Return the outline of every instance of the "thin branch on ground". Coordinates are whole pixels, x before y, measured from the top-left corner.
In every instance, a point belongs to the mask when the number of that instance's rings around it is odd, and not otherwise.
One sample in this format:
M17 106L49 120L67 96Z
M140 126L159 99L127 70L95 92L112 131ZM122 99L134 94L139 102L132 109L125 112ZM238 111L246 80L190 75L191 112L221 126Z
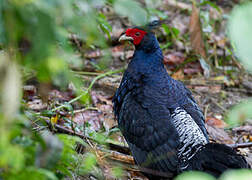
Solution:
M70 114L74 114L84 112L88 110L98 111L99 109L95 107L86 107L86 108L75 110L71 112L71 111L67 113Z
M246 142L248 143L243 143L231 144L227 144L228 146L234 149L241 148L243 148L252 147L252 142Z
M93 141L99 143L96 140L86 136L77 132L72 131L74 130L69 129L57 124L54 124L52 125L49 119L44 117L39 116L41 117L41 118L45 120L45 121L52 130L56 129L58 131L56 132L77 136L83 139L84 140L89 139L87 140ZM119 145L118 144L108 143L107 144L110 149L116 150L123 153L129 154L130 151L128 147Z

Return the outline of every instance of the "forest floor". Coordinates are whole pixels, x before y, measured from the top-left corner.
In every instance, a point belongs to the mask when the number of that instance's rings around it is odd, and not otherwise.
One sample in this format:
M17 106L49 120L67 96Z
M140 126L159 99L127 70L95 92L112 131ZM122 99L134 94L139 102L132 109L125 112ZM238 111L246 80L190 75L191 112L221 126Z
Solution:
M168 72L172 77L181 81L192 91L195 98L205 115L208 133L212 141L227 144L236 144L252 142L252 124L250 120L237 127L231 127L225 122L226 116L230 109L235 105L251 97L252 93L252 76L247 73L233 55L227 53L230 46L226 36L225 30L226 22L225 15L229 12L231 8L221 4L219 6L221 13L212 7L208 6L203 8L201 15L205 17L209 16L211 20L202 21L203 30L211 27L212 31L208 33L203 33L206 46L206 52L208 55L208 61L211 67L211 72L209 77L204 76L204 69L193 52L191 47L188 33L190 20L191 5L184 3L174 5L165 0L158 10L168 17L173 17L169 27L175 27L176 29L170 31L179 31L179 35L167 34L164 29L160 28L157 32L158 38L163 49L164 58L164 62ZM77 101L72 102L73 109L70 110L65 107L57 108L60 105L71 102L75 97L73 94L74 89L71 85L67 90L63 91L56 87L49 90L47 101L43 103L39 89L39 85L28 82L24 87L24 99L28 109L37 112L41 112L45 110L57 112L57 115L52 118L44 118L48 124L54 122L54 127L50 129L55 132L61 132L76 135L83 138L90 132L95 131L107 136L107 140L110 144L107 153L109 153L109 159L121 163L127 164L128 177L139 177L140 180L145 178L137 172L133 164L133 160L128 151L126 142L116 127L117 123L113 115L112 102L112 98L116 89L119 85L123 71L129 62L134 50L132 45L126 44L117 44L118 37L129 24L126 19L115 17L108 7L101 10L109 17L108 20L112 27L112 39L107 50L111 53L110 72L112 73L105 74L95 68L94 64L98 62L104 55L105 50L101 49L85 50L77 46L76 54L82 57L86 68L80 69L73 69L77 75L83 79L84 88L85 90L96 77L101 76L101 78L96 80L90 91L90 105L85 105ZM239 153L244 154L252 166L252 147L245 148L236 148ZM42 126L34 124L34 127L40 128ZM104 167L110 166L103 162ZM107 168L103 168L105 175ZM97 152L103 151L98 148Z

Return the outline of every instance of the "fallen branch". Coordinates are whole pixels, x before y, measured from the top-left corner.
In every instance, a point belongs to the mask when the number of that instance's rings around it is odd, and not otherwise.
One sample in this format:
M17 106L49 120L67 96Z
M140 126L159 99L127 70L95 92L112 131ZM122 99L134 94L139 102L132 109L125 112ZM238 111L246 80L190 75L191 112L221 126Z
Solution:
M241 148L243 148L252 147L252 142L246 142L248 143L243 143L231 144L227 144L228 146L234 149Z
M98 147L97 150L98 148L98 153L103 156L107 157L112 160L120 161L121 162L133 165L135 164L134 159L132 156L128 155L126 155L122 153L116 151L110 150L103 148Z
M51 129L56 129L58 133L63 133L71 135L77 136L83 139L83 140L87 139L91 141L92 141L99 143L96 140L79 133L72 131L74 130L69 129L57 124L52 125L50 121L51 120L49 120L45 118L43 118L48 125ZM116 150L122 153L129 154L130 154L130 152L129 148L125 146L121 146L116 144L111 143L107 143L108 147L112 150Z

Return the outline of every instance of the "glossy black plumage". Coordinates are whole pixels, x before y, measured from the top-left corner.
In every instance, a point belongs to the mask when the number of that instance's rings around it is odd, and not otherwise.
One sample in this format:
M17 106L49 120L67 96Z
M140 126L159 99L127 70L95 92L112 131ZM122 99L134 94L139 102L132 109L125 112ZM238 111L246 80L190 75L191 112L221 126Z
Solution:
M202 112L193 98L191 93L182 83L171 78L167 73L163 63L163 56L157 40L152 32L148 32L144 37L139 45L137 45L134 55L125 72L119 88L117 90L113 99L114 107L114 112L117 119L119 127L123 134L131 150L137 164L143 167L149 168L155 171L165 173L169 176L174 176L178 173L185 170L198 169L208 172L205 165L201 168L201 162L210 161L206 153L211 152L212 145L204 145L208 143L208 136L204 123L204 117ZM196 142L198 139L197 134L192 134L188 133L182 138L183 132L178 131L180 114L178 114L176 124L173 118L178 107L189 119L193 121L196 131L200 133L202 141ZM243 162L237 166L245 167L246 161ZM223 147L216 145L219 151ZM237 155L239 160L244 158ZM188 138L192 142L187 142ZM200 159L205 157L205 161ZM182 148L183 152L179 153ZM232 155L236 155L234 151ZM196 159L198 163L194 162Z

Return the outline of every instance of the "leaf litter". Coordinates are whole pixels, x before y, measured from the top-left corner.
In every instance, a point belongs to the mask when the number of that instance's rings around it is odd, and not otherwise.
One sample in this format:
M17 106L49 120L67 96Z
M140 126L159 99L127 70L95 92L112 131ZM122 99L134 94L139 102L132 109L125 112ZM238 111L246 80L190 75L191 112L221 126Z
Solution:
M239 127L229 128L224 119L226 112L234 105L249 97L248 92L238 91L240 81L229 76L226 72L215 71L210 73L211 77L207 79L201 75L206 70L199 61L186 62L187 58L192 56L192 49L199 54L208 62L206 57L209 52L215 53L216 58L225 54L225 47L229 45L223 34L210 33L210 38L205 40L202 36L199 13L197 8L193 6L190 20L187 14L180 13L176 18L177 19L173 24L179 21L175 27L179 29L180 33L185 33L190 32L191 42L192 47L188 47L188 44L184 43L180 48L175 44L168 49L164 49L164 62L169 73L173 72L172 77L184 82L188 88L192 90L193 94L204 113L206 117L206 125L211 141L228 144L247 142L252 142L252 128L251 124L246 123ZM59 124L69 129L83 133L87 127L90 131L99 132L105 132L114 143L123 144L126 146L126 142L120 132L116 129L117 123L113 115L112 100L112 96L119 84L121 73L117 76L112 76L106 77L96 82L90 94L91 100L91 104L87 106L77 102L73 105L71 110L65 108L55 113L60 115L52 116L53 123ZM28 108L35 111L50 110L52 105L58 105L69 101L74 98L73 92L54 89L52 87L48 88L44 85L49 97L50 102L43 102L40 95L41 92L37 92L36 85L30 87L24 86L25 98ZM112 60L111 67L113 69L121 68L126 66L132 56L134 51L132 46L117 44L110 48ZM118 37L122 32L124 20L112 19L108 19L112 25L113 33L110 35ZM84 57L95 62L104 55L103 51L98 49L84 53ZM192 10L189 4L179 2L175 4L171 1L165 1L164 4L168 4L177 8L181 11L181 9L187 9ZM132 178L147 179L136 170L128 170L126 176ZM105 163L103 169L105 176L112 179L112 167ZM248 161L252 164L252 148L245 148L242 150L248 157ZM211 48L206 50L205 41L217 49ZM87 82L91 82L89 75L82 75L83 79L87 80ZM92 67L87 71L100 73ZM250 86L250 81L246 81L243 86ZM169 14L178 13L168 10L164 10ZM46 94L43 91L42 95Z

